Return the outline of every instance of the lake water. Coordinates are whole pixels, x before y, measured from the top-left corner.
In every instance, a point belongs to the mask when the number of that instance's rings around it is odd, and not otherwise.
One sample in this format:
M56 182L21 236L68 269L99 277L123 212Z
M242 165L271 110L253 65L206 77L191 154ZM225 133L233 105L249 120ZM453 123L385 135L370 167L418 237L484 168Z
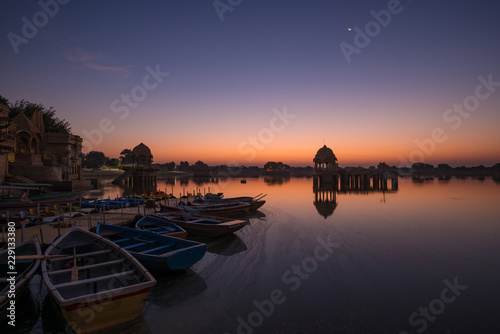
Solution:
M500 293L500 184L490 179L463 179L415 181L409 178L400 178L398 192L314 194L312 178L292 178L279 181L250 177L244 185L237 178L215 184L196 184L191 180L173 185L160 182L157 188L179 193L197 188L223 193L227 196L253 196L266 192L266 203L241 231L210 243L206 255L189 273L159 276L141 317L135 321L105 333L407 333L499 333ZM30 284L34 299L31 313L37 315L24 325L27 332L64 332L64 326L51 320L53 313L43 300L44 288L37 275ZM109 186L100 193L106 197L121 193L120 188ZM328 198L319 203L314 198Z

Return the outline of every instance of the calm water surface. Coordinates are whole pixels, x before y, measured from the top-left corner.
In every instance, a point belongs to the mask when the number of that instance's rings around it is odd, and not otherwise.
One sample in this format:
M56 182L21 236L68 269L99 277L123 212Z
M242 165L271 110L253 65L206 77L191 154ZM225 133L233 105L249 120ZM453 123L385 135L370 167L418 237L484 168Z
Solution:
M260 179L248 179L245 185L236 179L215 184L196 184L190 181L173 185L160 182L159 188L177 193L197 187L224 192L227 197L267 193L266 203L244 228L233 235L210 242L206 256L186 274L157 276L158 284L153 290L141 317L135 321L106 333L407 333L499 333L500 294L498 284L500 280L500 184L492 180L458 179L415 182L410 179L400 179L398 192L379 192L367 194L339 193L335 195L313 192L312 179L299 178L270 182ZM50 320L53 314L44 299L45 290L38 275L31 281L35 319L25 323L26 332L62 332L65 328ZM120 187L110 186L99 193L106 197L121 193ZM315 198L324 198L330 199L315 203Z

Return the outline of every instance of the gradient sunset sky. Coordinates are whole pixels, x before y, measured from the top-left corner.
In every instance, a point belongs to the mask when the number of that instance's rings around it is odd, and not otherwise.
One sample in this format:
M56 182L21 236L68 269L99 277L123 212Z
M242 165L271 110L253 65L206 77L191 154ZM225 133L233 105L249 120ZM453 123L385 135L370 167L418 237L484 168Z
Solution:
M325 144L335 152L341 166L375 165L381 160L393 165L408 165L416 161L438 164L490 166L500 161L500 6L498 1L416 0L392 1L259 0L87 1L67 0L17 1L1 1L0 93L12 102L22 99L54 107L58 116L71 122L73 133L84 137L84 152L96 150L117 158L123 148L132 148L142 142L150 147L157 163L201 160L209 164L263 165L268 160L301 166L310 165L317 150Z

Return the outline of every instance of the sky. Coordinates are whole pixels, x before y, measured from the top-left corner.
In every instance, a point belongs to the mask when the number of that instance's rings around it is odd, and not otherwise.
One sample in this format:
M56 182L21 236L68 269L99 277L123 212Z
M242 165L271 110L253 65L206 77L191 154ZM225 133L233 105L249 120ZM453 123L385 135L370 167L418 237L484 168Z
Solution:
M350 1L300 0L188 0L152 1L4 0L0 5L3 15L0 24L0 94L12 103L21 99L54 107L57 116L71 122L73 133L83 138L84 152L102 151L109 157L117 157L124 148L132 149L141 142L150 147L156 163L204 160L206 164L263 165L268 161L279 161L296 166L313 165L314 155L324 144L331 148L342 166L371 166L383 161L391 165L407 166L420 161L433 164L448 163L453 166L490 166L500 161L500 5L497 1L431 0Z

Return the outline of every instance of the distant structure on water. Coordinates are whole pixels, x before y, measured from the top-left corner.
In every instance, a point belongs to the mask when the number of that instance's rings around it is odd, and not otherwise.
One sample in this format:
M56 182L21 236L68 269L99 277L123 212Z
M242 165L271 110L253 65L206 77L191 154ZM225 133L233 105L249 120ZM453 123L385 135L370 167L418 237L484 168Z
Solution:
M397 191L398 185L398 175L396 171L380 170L375 170L360 168L340 168L338 165L338 159L330 148L325 145L318 150L313 160L314 164L313 179L314 204L319 214L326 219L334 212L338 205L337 200L337 192L351 193L390 192ZM392 180L388 188L388 179Z
M337 191L353 191L366 192L384 190L396 191L398 187L398 173L394 171L371 170L362 168L355 168L343 169L338 167L337 158L331 149L325 145L318 150L313 160L315 165L313 175L313 188L330 188ZM388 184L388 180L391 180L389 188Z
M149 192L149 190L156 189L157 183L157 168L152 166L153 156L149 147L142 143L141 143L132 150L132 155L133 165L129 167L124 167L125 172L116 178L112 183L124 185L125 187L134 188L141 191L139 192Z

